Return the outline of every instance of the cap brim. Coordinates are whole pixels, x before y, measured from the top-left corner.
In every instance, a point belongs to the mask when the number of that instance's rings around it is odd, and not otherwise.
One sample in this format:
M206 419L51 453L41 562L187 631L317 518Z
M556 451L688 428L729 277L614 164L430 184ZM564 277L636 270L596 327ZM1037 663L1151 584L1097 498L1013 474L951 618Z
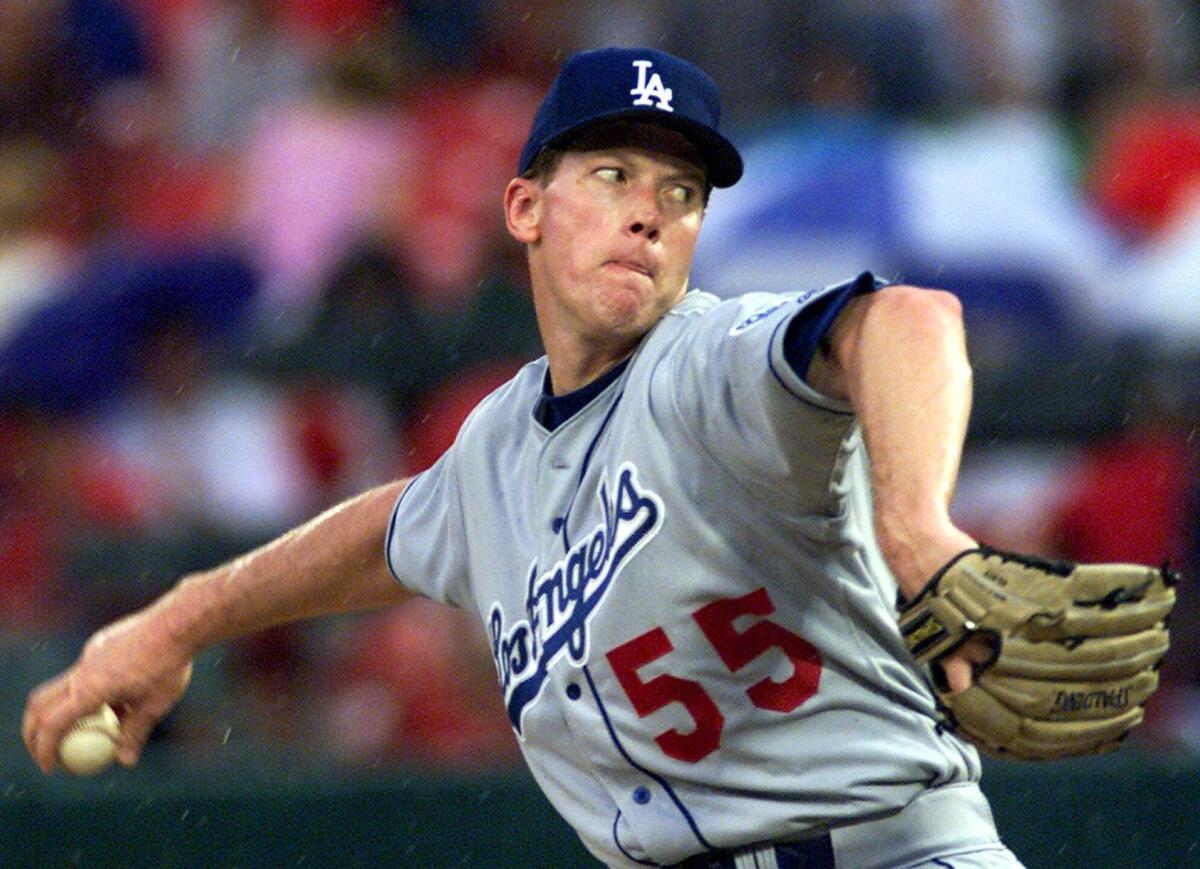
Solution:
M684 117L654 109L624 108L592 117L587 122L563 131L546 142L545 148L564 144L599 125L616 120L633 120L644 121L676 130L687 138L697 148L706 164L708 181L715 187L724 188L734 185L743 175L743 162L739 152L731 142L710 128Z

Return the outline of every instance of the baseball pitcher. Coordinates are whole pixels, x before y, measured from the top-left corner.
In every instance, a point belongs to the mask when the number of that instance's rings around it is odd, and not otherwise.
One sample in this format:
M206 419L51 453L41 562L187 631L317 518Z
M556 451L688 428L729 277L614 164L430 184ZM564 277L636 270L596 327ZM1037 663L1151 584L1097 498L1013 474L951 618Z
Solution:
M24 719L24 740L43 771L54 768L59 739L78 717L107 701L121 717L120 761L134 764L152 726L181 696L196 652L214 643L287 620L386 605L414 592L474 612L490 643L508 717L537 782L595 856L611 866L1012 867L1020 865L1000 840L981 789L979 752L1038 759L1107 751L1140 721L1167 646L1166 620L1174 600L1170 572L1133 565L1076 566L987 549L952 524L948 511L970 410L971 382L959 305L949 293L894 285L867 272L835 285L720 300L688 286L689 268L711 191L738 182L742 158L719 130L720 103L712 79L690 63L653 49L601 49L569 57L541 106L503 203L509 233L527 249L533 297L546 353L479 404L442 460L413 479L381 486L232 563L185 578L158 602L96 633L71 669L32 692Z

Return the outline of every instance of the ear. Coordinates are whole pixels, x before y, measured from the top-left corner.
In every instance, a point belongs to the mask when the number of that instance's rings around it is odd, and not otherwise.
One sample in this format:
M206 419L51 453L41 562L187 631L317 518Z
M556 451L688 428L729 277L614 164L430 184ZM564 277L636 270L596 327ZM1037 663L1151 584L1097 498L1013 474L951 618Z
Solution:
M509 233L519 242L526 244L536 243L540 238L541 186L537 181L519 177L511 180L506 188L504 200L506 223Z

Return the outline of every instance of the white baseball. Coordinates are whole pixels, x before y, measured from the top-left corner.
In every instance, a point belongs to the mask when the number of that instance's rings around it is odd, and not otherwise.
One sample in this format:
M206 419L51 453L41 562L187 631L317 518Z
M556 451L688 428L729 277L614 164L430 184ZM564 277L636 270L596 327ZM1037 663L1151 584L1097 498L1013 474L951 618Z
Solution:
M118 740L120 735L119 720L112 708L105 703L96 713L82 717L70 728L59 745L59 760L64 769L73 774L83 776L95 775L107 768L115 758Z

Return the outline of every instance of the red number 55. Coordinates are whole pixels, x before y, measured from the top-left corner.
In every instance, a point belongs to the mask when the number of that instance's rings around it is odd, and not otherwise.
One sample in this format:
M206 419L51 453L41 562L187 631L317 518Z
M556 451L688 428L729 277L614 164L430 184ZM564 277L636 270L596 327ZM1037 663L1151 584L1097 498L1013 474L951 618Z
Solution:
M771 649L780 648L792 665L792 675L779 682L765 677L745 691L753 706L787 714L818 692L822 660L814 646L796 634L763 617L739 633L733 622L742 615L767 616L776 610L764 587L741 597L715 601L694 612L693 617L728 669L734 674ZM663 628L655 628L606 653L617 678L639 717L646 716L676 701L682 704L696 723L694 728L686 734L671 728L655 738L666 755L693 764L718 749L725 718L700 683L665 674L643 682L637 671L674 650Z

